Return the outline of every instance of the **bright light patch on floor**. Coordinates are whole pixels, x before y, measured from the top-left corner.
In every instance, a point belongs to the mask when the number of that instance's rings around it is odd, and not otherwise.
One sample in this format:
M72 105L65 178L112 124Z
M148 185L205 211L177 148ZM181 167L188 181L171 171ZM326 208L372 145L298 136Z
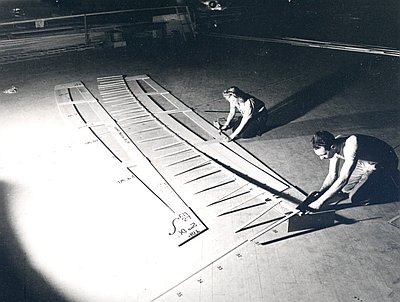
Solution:
M11 162L16 163L8 172L8 180L14 187L9 199L9 210L10 220L33 267L43 274L52 284L68 297L76 301L138 301L147 295L146 286L152 283L160 247L164 247L166 252L173 242L168 237L171 213L161 202L124 168L116 164L115 159L100 150L98 145L83 145L54 150L49 141L49 146L40 146L46 151L39 153L29 152L23 159L11 158Z

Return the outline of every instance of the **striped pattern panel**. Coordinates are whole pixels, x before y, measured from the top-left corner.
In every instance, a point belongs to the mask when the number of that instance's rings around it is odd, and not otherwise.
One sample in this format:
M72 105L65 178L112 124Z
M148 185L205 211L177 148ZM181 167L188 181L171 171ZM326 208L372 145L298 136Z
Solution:
M217 219L230 219L235 232L241 232L265 219L266 214L272 214L274 219L285 214L288 210L283 199L278 198L278 195L289 187L263 164L234 142L224 142L216 129L147 76L125 77L118 75L98 78L98 86L102 105L116 123L174 189L196 213L205 219L208 226L218 225Z
M152 164L142 153L125 133L123 129L116 123L81 82L76 82L63 85L59 85L55 87L55 94L59 110L61 114L68 122L84 132L88 141L101 141L101 148L106 147L118 161L141 181L168 209L171 217L171 225L165 226L166 230L170 230L169 235L176 240L177 244L181 245L194 238L208 229L207 227L193 211L188 207L182 199L155 168Z

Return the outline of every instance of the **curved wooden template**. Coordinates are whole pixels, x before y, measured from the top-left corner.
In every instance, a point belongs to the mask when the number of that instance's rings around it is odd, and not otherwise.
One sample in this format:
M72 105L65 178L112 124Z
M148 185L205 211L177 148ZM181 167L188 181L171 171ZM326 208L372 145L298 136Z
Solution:
M218 207L218 213L212 213L213 219L222 212L228 213L227 209L235 208L235 212L245 208L250 208L254 205L266 204L266 200L273 201L280 216L294 208L292 203L277 197L283 192L289 188L288 184L277 174L235 142L224 142L223 138L214 127L146 75L125 78L121 75L98 79L99 89L102 100L100 102L147 158L169 183L174 187L187 203L198 212L207 215L204 204L208 207ZM125 108L127 103L136 108L141 107L149 113L146 123L125 124L126 120L120 118L117 113L121 110L119 106ZM176 114L183 115L188 120L201 129L209 139L205 139L182 121L176 120ZM119 104L106 87L112 87L118 91L125 91L118 96L122 99ZM134 112L126 111L126 119L134 118ZM175 158L175 155L184 154L188 149L192 150L182 158ZM175 142L163 142L168 137L176 138ZM195 199L201 199L203 206L196 203ZM197 159L200 161L190 164L192 159ZM261 218L260 212L252 215ZM190 183L191 190L185 190ZM239 231L242 224L238 224ZM158 98L159 103L153 99ZM127 86L132 93L127 91ZM189 173L193 174L186 178ZM244 208L239 207L245 204ZM160 150L165 153L160 154Z
M207 227L193 211L185 204L181 198L158 172L124 132L115 122L99 103L81 82L76 82L63 85L57 85L55 88L55 94L58 107L62 116L70 123L78 128L87 130L108 149L117 160L132 173L151 191L158 197L171 212L171 224L164 228L173 230L168 234L176 239L178 245L182 245L207 230Z

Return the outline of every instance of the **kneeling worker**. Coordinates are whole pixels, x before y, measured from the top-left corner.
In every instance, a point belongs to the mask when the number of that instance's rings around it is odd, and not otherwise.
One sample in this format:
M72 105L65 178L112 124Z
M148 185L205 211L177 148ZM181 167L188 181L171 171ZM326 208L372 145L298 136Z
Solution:
M395 179L398 165L398 158L393 148L386 143L374 137L358 134L347 136L340 136L336 137L331 133L327 131L319 131L314 134L312 141L313 149L316 155L323 159L329 160L329 171L319 191L311 193L317 199L308 206L314 209L319 209L323 205L331 198L338 195L344 198L349 197L352 202L357 203L370 200L374 193L379 192L379 197L383 199L383 187L392 184L392 188L388 191L392 194L391 198L399 198L399 189Z
M237 138L247 138L262 134L266 129L267 117L268 113L264 103L256 98L244 92L236 86L234 86L225 90L223 93L224 98L230 103L230 110L225 123L220 127L220 131L232 128L232 134L230 134L228 140L233 140ZM234 120L236 109L240 112L241 116L238 119Z

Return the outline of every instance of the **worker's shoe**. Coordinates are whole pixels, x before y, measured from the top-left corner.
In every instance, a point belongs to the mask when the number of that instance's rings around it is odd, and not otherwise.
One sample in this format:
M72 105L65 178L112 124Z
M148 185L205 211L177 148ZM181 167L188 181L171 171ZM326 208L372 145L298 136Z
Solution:
M341 201L349 198L349 193L343 192L344 191L340 191L336 193L337 202L340 202Z

